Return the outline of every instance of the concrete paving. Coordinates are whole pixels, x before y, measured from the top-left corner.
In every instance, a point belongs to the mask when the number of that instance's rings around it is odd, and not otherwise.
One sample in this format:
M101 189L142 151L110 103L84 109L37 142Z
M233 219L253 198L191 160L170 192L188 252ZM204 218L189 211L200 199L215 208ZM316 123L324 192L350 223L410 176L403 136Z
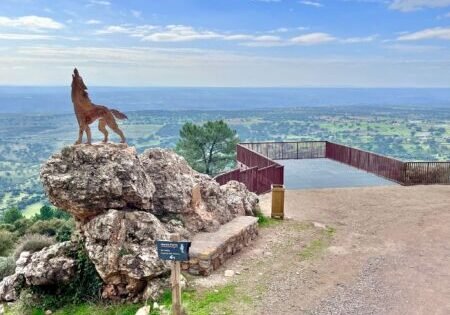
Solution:
M285 175L285 187L288 189L303 189L326 188L357 187L383 186L396 185L396 183L366 172L329 159L305 159L301 160L279 160L277 162L285 166L284 177Z

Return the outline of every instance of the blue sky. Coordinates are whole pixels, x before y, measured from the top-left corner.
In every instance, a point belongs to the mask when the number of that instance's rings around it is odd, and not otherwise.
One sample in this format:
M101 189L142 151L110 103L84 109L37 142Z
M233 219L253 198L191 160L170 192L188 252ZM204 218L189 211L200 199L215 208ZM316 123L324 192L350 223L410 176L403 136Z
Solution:
M80 0L74 1L56 0L1 0L0 5L0 85L66 85L70 83L70 74L73 67L77 66L88 85L132 86L244 86L355 87L450 87L450 0L201 0Z

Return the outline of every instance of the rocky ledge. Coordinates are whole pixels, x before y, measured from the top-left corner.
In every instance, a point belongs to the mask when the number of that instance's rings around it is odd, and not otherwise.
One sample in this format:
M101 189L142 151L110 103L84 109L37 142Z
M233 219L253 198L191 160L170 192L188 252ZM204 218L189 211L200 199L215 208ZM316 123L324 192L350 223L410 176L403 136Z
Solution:
M77 222L76 236L72 241L51 246L31 255L24 253L17 263L16 273L0 282L0 300L14 300L20 288L29 285L59 285L70 280L75 271L72 252L82 245L104 283L103 297L113 299L130 299L155 297L169 271L169 265L157 258L155 240L168 238L169 233L180 233L184 239L192 239L198 232L213 232L236 217L255 215L258 200L256 195L248 191L244 185L233 181L221 187L215 180L192 169L183 158L169 150L151 149L138 156L135 148L124 145L106 144L68 146L50 158L41 168L41 179L49 200L56 206L72 214Z

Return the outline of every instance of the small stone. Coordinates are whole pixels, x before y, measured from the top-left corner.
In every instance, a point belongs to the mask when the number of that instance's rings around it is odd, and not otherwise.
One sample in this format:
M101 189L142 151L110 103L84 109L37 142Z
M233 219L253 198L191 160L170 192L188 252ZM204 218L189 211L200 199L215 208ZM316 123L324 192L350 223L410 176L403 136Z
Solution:
M260 276L262 276L264 274L260 272L260 273L257 274Z
M153 305L153 309L159 309L159 304L156 302L154 302Z
M151 306L144 306L140 308L139 308L135 315L149 315L151 310L150 307Z
M214 293L219 293L219 290L216 289L215 288Z
M317 222L313 222L313 226L316 228L326 229L327 227L325 224Z
M299 275L301 273L297 272L296 271L296 275Z
M230 277L234 276L235 272L232 270L227 270L224 272L224 276L226 277Z
M263 255L266 256L272 256L272 252L268 251L266 253L265 251Z
M52 313L52 311L50 310L46 310L45 313L45 315L51 315Z
M240 275L241 273L238 271L235 272L236 275Z

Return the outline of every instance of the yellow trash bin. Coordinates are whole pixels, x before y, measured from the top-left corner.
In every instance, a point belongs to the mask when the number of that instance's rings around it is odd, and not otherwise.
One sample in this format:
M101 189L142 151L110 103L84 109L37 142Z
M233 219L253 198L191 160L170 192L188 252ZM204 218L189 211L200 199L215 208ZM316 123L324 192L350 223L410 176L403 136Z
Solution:
M284 185L274 185L276 184L272 185L272 208L271 217L273 218L284 219L284 198L285 190Z

